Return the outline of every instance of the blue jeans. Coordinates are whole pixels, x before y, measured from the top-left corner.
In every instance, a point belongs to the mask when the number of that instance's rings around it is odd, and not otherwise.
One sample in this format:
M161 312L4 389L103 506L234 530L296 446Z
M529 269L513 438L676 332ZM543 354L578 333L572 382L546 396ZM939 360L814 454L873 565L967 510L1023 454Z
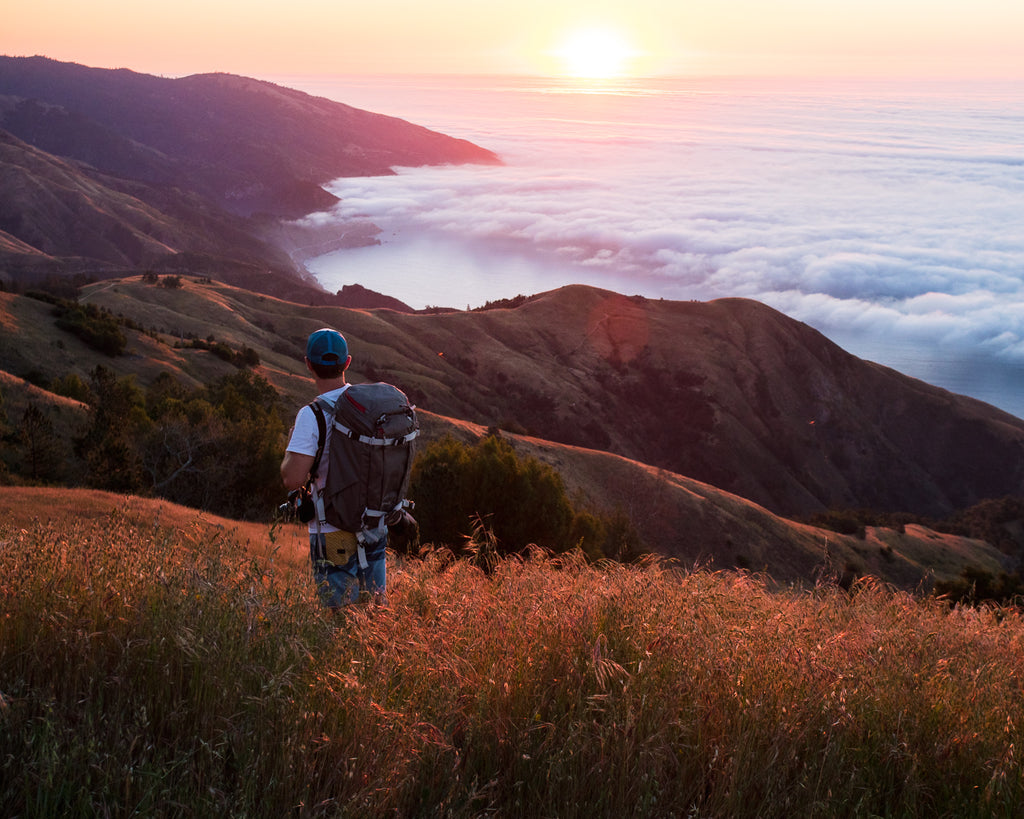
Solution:
M364 550L368 566L364 570L359 564L358 554L354 554L343 566L328 564L320 559L324 552L323 535L310 534L310 550L314 579L320 599L327 608L336 609L358 601L362 592L382 602L386 592L386 552L387 539L386 531L379 541L366 543Z

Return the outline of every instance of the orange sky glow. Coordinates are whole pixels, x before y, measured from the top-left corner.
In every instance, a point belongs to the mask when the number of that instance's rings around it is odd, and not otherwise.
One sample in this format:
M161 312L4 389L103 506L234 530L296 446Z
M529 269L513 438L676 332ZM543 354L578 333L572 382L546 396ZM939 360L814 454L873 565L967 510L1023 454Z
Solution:
M13 56L42 55L99 67L124 67L170 77L216 70L261 77L285 74L463 73L582 76L735 75L825 75L965 78L1024 77L1024 4L1013 0L865 0L724 0L714 3L682 3L665 0L567 0L558 3L536 0L473 2L469 0L380 0L376 3L340 3L335 0L293 0L287 4L257 0L148 0L144 3L121 0L35 0L31 3L7 3L0 32L0 53Z

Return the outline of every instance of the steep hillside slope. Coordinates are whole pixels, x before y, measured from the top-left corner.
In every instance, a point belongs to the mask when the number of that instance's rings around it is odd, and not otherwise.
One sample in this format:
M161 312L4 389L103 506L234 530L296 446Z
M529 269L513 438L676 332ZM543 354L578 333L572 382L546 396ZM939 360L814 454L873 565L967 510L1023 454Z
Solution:
M493 152L396 118L376 114L258 80L224 74L211 74L172 79L119 70L97 69L45 59L0 57L0 93L26 101L6 108L0 124L20 138L51 153L83 160L101 170L151 182L188 187L245 216L259 211L296 216L324 207L333 199L318 186L340 176L390 174L392 166L497 161Z
M732 298L705 303L634 299L580 285L535 296L516 309L410 315L390 311L303 307L218 286L192 285L170 294L137 281L89 287L84 297L149 326L215 336L265 352L265 372L284 392L302 400L308 390L300 360L306 334L322 325L336 326L350 338L354 380L390 379L401 385L421 407L440 414L616 454L706 482L786 515L855 506L939 516L989 497L1024 493L1024 422L981 402L948 392L852 356L809 327L756 302Z
M143 184L131 184L39 150L0 130L0 235L8 237L8 250L16 266L31 265L40 257L62 264L64 270L86 270L98 263L117 269L161 268L181 254L206 255L235 261L255 268L275 264L285 269L291 265L283 253L251 236L240 220L214 210L198 196L179 193L162 201L162 208L148 202L159 197Z
M324 236L281 221L328 208L338 200L321 186L339 176L389 174L393 166L498 161L491 151L392 117L382 116L264 82L231 75L200 75L173 80L122 70L97 69L41 58L0 57L0 133L3 141L0 174L0 273L7 281L84 271L96 276L145 268L202 273L256 290L306 301L330 301L315 282L301 278L289 254L301 247L373 242L375 227L365 223Z

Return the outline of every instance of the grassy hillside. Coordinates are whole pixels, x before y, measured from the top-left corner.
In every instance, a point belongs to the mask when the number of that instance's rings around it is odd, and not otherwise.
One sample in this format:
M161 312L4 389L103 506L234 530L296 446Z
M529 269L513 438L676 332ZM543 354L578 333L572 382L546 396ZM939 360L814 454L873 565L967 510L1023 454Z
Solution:
M72 497L77 514L5 516L13 510L44 509L22 495L0 515L0 814L13 816L154 815L168 810L185 815L500 816L1012 817L1024 800L1019 705L1024 626L1018 609L954 609L863 583L848 593L830 587L771 593L755 578L728 573L682 573L660 564L591 566L575 557L505 560L488 575L442 551L390 566L390 599L387 607L357 607L334 619L317 606L307 572L186 511L132 500L104 515L102 496Z
M15 374L45 385L74 373L85 382L98 364L149 388L162 372L193 389L238 371L208 350L175 346L192 338L213 338L234 348L251 347L259 356L258 374L270 381L282 395L282 412L287 416L313 396L300 360L307 333L327 323L344 328L356 356L351 373L353 381L393 379L420 404L425 442L450 434L466 442L481 437L500 415L503 392L512 394L557 376L581 383L587 372L567 365L536 366L545 353L531 341L539 332L554 336L549 322L537 321L537 311L559 310L567 326L575 320L558 293L539 299L530 312L504 310L481 313L406 317L391 311L306 307L205 280L185 277L177 289L158 286L138 278L97 283L84 289L84 299L134 320L149 332L128 329L126 354L112 358L90 348L75 336L55 328L50 303L0 292L0 367L8 373L2 387L7 424L15 428L29 403L44 407L66 448L82 430L86 408L16 379ZM577 505L601 512L623 512L642 536L645 547L688 566L736 567L768 572L779 582L810 582L822 577L845 580L868 573L909 590L929 590L935 580L952 581L969 565L995 575L1009 566L1009 557L983 542L909 526L899 530L867 526L862 537L843 535L780 518L758 504L693 477L646 464L638 458L558 443L537 435L506 433L519 453L535 457L558 470ZM621 421L613 414L592 416L588 422L613 427ZM599 290L573 290L576 300L604 298ZM458 357L471 344L479 363L471 366ZM519 321L519 350L513 350L509 337ZM486 389L503 372L504 391ZM599 334L586 336L602 355ZM682 306L697 318L699 306ZM660 311L649 320L667 321ZM571 400L571 388L558 402Z
M290 271L292 264L284 252L252 236L242 220L217 211L198 195L181 192L155 194L148 187L48 154L0 131L0 167L4 167L0 201L0 229L9 239L27 246L11 246L12 258L4 257L5 279L21 280L18 269L10 269L10 263L25 253L30 261L50 260L52 271L72 272L180 265L183 255L219 257L222 268L236 266L254 271L271 267Z
M73 529L80 525L101 528L112 520L123 520L158 531L162 529L175 533L175 539L204 544L222 540L229 541L248 555L261 559L272 556L278 561L300 570L308 569L309 552L308 537L304 529L296 525L276 525L232 520L158 499L123 495L97 490L32 487L3 487L0 491L0 518L13 530L34 528Z
M855 506L940 517L989 497L1024 493L1024 420L852 356L809 327L755 302L733 298L704 303L632 299L588 286L569 287L532 297L516 308L431 315L297 305L225 287L193 286L169 296L137 281L87 287L83 298L148 325L191 328L200 325L235 346L245 343L266 354L267 375L285 394L294 395L305 336L318 326L337 326L350 339L355 379L393 379L423 408L447 416L526 433L548 440L607 451L709 483L782 514L795 515Z

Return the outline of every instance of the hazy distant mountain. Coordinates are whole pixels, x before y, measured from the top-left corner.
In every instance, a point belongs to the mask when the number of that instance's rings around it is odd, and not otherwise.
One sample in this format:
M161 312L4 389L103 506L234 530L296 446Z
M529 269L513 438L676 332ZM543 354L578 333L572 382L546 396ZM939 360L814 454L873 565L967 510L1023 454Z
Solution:
M49 256L57 269L124 269L148 263L154 254L194 252L214 257L198 267L212 273L218 259L276 269L293 267L283 253L270 249L262 237L274 236L267 219L298 216L328 207L337 200L320 186L340 176L390 174L392 166L498 161L494 154L475 145L405 122L253 79L221 74L168 79L128 71L90 68L43 58L0 57L0 127L22 141L63 161L62 175L82 175L72 187L77 190L96 184L143 203L130 217L119 207L109 215L122 225L103 224L100 237L120 235L120 239L97 241L92 227L56 224L47 218L36 224L38 214L67 219L81 207L81 196L56 206L59 190L53 186L52 162L43 178L33 178L41 166L39 152L21 166L7 139L0 198L25 205L23 213L8 205L7 218L0 228L43 255L15 254L13 266L33 268ZM34 201L37 190L46 189L45 201Z
M393 117L376 114L265 82L227 74L209 74L170 79L128 71L90 68L46 59L1 57L0 62L0 93L47 105L14 106L0 124L20 138L51 153L83 160L99 169L156 183L185 185L246 216L258 211L297 216L323 206L332 198L318 187L337 177L388 174L393 166L498 161L494 154L467 141L450 137Z

